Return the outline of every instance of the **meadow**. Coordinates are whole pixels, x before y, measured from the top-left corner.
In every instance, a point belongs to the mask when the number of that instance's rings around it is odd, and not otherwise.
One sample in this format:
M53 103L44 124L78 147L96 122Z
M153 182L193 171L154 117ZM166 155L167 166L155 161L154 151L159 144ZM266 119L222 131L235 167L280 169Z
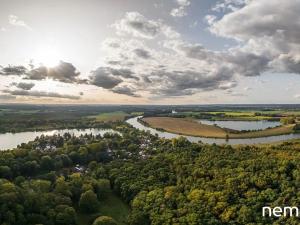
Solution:
M87 117L90 118L94 119L99 122L113 122L122 121L127 117L131 115L122 111L115 111L117 112L101 113L95 116L91 116Z

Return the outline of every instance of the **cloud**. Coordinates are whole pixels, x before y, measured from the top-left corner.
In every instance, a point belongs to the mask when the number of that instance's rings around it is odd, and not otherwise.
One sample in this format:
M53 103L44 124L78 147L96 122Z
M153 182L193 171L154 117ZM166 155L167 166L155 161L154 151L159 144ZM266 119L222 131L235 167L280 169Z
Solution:
M210 25L211 25L216 21L217 17L214 15L206 15L204 18L205 21Z
M293 98L300 99L300 94L297 94L293 96L295 97Z
M14 86L20 89L25 90L30 90L36 85L33 83L26 83L22 82L18 83L14 82L10 85L13 86Z
M153 80L150 75L150 79L152 83L151 87L156 87L149 91L153 94L165 96L176 96L191 95L196 93L200 91L208 91L218 89L226 89L226 87L221 85L225 82L227 82L233 78L231 73L224 68L217 71L208 72L206 71L184 70L167 72L163 70L156 71L151 75L155 77ZM231 86L227 88L233 88Z
M170 13L171 16L176 17L183 17L187 15L186 8L190 5L190 1L186 0L176 0L176 2L178 5L178 7L177 8L173 8Z
M218 1L214 7L213 6L212 11L221 12L235 11L244 6L247 0L224 0L222 1Z
M133 50L136 55L141 58L145 59L149 59L151 57L149 51L139 48Z
M80 74L74 66L70 63L62 61L60 61L60 62L57 66L49 68L44 66L40 66L35 68L31 68L29 69L24 66L12 66L10 65L6 67L2 67L0 71L0 75L8 75L23 76L25 80L26 79L33 80L42 80L47 79L47 78L66 83L86 83L86 81L78 78Z
M16 96L8 95L0 95L0 100L5 100L3 101L11 100L15 100L16 98Z
M152 20L147 20L144 16L137 12L127 12L125 16L126 17L122 19L118 22L113 25L117 30L120 33L129 33L137 37L152 38L158 35L161 30L161 26L159 22Z
M27 68L23 66L19 65L21 66L14 66L10 65L6 67L0 66L1 70L0 68L0 75L22 75L26 74L27 70Z
M21 90L4 90L3 93L5 93L9 94L13 96L23 96L38 97L57 98L63 98L73 100L79 100L80 98L79 96L63 94L61 94L54 92L37 91Z
M171 16L176 17L183 17L187 15L186 10L185 12L185 7L180 6L182 7L172 9L170 13Z
M239 57L242 54L255 57L251 57L252 68L257 65L260 67L256 70L270 70L274 72L300 73L300 31L300 22L299 24L300 16L299 11L300 5L300 1L290 0L283 1L277 0L270 1L266 0L262 0L258 1L246 1L244 6L232 12L226 14L220 19L213 22L210 27L211 32L220 36L237 40L240 44L236 47L235 51L239 53Z
M23 20L20 20L18 16L14 15L9 15L8 19L10 24L14 26L24 27L25 28L29 30L32 30L32 28L26 24Z
M124 18L116 22L113 26L117 30L117 34L122 35L126 34L130 34L136 37L151 39L156 37L160 34L162 34L168 37L169 38L176 38L180 35L176 32L170 27L162 23L161 21L149 20L139 13L137 12L127 12Z
M243 93L237 92L231 90L227 90L226 93L231 96L236 97L246 97L247 95Z
M74 66L70 63L62 61L60 61L59 65L56 66L51 68L48 68L44 66L39 67L32 70L27 74L27 79L38 80L42 80L47 78L51 78L58 81L68 83L80 83L84 81L79 80L78 77L80 74Z
M107 89L111 89L115 87L119 84L123 82L123 80L118 77L112 75L110 69L107 67L100 67L95 70L91 72L90 79L90 84Z
M135 97L140 97L140 95L136 94L134 90L134 89L131 88L127 86L116 86L118 87L114 87L112 90L112 92L116 93L130 96Z
M250 87L246 87L245 86L244 91L249 91L253 89Z
M174 97L195 94L202 91L206 91L218 89L225 90L234 86L226 86L230 82L234 83L236 73L231 69L232 65L228 66L227 63L222 61L224 57L221 53L217 53L206 49L200 44L192 44L182 41L178 38L174 39L170 39L165 35L158 49L148 47L147 40L141 41L134 39L125 40L121 39L111 39L104 41L104 48L107 54L104 60L106 65L100 66L97 70L92 72L90 79L90 83L107 89L113 92L133 96L137 96L141 92L148 92L153 97ZM128 77L128 75L136 77L136 79Z
M132 74L134 74L130 69L124 68L106 68L111 74L115 76L119 76L125 78L138 80L139 79Z

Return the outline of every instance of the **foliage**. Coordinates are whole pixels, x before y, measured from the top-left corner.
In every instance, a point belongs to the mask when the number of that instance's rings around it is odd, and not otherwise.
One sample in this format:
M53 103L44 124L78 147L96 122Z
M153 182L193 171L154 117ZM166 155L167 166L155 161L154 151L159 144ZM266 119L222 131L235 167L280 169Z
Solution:
M101 216L99 217L94 221L93 225L117 225L117 224L111 217L105 216Z
M123 134L108 134L101 136L86 135L79 137L74 137L68 134L48 137L42 136L32 142L19 146L16 150L0 152L0 224L20 225L18 224L70 225L78 223L78 217L88 216L87 224L92 224L100 216L100 222L104 220L103 216L109 216L119 224L124 224L124 216L119 218L103 208L115 202L110 196L113 192L132 207L127 223L131 225L157 225L180 224L184 225L217 224L297 224L293 218L262 217L261 212L263 206L288 205L297 205L300 201L297 191L300 184L300 141L288 142L275 145L251 146L208 145L200 143L191 143L184 138L169 140L161 139L123 124L114 128ZM51 150L45 147L54 146Z

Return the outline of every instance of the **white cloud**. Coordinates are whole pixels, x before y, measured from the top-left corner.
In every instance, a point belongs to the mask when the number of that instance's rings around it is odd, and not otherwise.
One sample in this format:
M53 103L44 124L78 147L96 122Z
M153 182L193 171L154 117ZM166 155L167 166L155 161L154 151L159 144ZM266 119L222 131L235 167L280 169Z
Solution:
M183 17L187 15L187 12L185 11L185 7L181 6L179 8L175 8L171 10L170 15L174 17Z
M295 97L293 98L300 99L300 94L297 94L293 96Z
M136 37L152 38L158 35L161 30L161 26L159 22L151 20L147 20L144 16L137 12L127 12L124 18L119 21L113 25L116 29L118 33L118 34L123 35L121 34L128 33L133 35Z
M20 20L18 16L14 15L9 15L8 19L10 24L14 26L18 26L23 27L29 30L31 30L33 29L22 20Z
M135 37L145 38L148 39L152 39L156 37L161 34L169 38L176 38L180 36L177 32L175 32L172 28L157 20L150 20L144 17L144 16L137 12L127 12L125 16L125 17L113 24L113 27L116 28L117 34L122 36L127 34L132 35Z
M214 15L206 15L204 19L205 19L206 22L210 25L211 25L216 21L217 17Z
M247 1L245 6L233 12L227 13L219 20L214 21L211 23L210 30L217 35L237 40L241 43L233 50L239 55L251 54L256 57L256 59L252 58L252 64L246 66L250 67L259 66L256 72L268 70L278 72L295 73L300 74L300 22L300 16L299 12L300 4L300 0L287 0L283 1L279 0L253 0L251 1Z
M170 13L171 16L176 17L182 17L187 16L187 14L186 10L189 5L190 5L190 1L186 0L177 0L176 2L178 6L178 7L172 9Z
M248 0L221 0L223 1L218 1L214 7L213 6L212 11L221 12L231 11L235 11L239 9L240 8L245 5Z
M56 98L62 98L74 100L79 100L80 98L80 96L70 95L66 94L62 94L54 92L39 91L21 90L4 90L3 93L9 94L12 96L25 96L34 97L41 98L39 97Z

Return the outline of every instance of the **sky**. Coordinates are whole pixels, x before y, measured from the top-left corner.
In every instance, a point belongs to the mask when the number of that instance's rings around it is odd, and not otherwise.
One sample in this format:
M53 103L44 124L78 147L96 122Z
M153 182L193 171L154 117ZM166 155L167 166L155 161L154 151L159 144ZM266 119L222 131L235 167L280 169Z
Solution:
M300 103L300 0L131 0L0 0L0 103L29 103L46 104L50 103L101 104L252 104Z

